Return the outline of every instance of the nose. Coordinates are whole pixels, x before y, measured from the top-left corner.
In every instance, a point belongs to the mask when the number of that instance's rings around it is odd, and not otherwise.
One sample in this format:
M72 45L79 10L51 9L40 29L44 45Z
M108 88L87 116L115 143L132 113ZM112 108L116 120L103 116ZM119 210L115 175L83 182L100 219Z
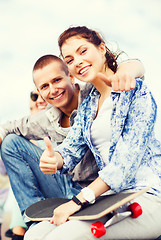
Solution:
M77 56L76 58L75 56L75 60L74 63L75 61L75 66L78 67L82 65L83 61L81 56Z
M52 95L56 95L58 93L58 89L53 85L55 84L50 84L49 88L50 86L50 92Z

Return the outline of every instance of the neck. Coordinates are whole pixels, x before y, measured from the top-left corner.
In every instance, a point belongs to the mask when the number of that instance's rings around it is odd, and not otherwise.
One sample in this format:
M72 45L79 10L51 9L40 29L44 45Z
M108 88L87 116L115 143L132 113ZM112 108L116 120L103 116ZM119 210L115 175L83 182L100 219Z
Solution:
M100 92L102 98L104 95L106 99L110 94L112 89L112 87L108 86L104 81L99 79L98 77L97 79L92 82L92 83L99 92ZM104 73L107 78L114 74L114 73L111 69L107 68L105 72L104 71L103 75Z
M63 113L62 116L61 121L60 123L62 127L66 128L70 127L70 121L69 119L73 111L74 110L78 108L78 99L79 89L74 95L72 99L71 104L68 105L70 106L63 109L61 109Z
M79 90L77 87L72 98L70 102L71 103L67 105L69 106L65 106L65 107L60 109L64 114L65 116L69 118L73 111L74 110L78 108L78 100Z

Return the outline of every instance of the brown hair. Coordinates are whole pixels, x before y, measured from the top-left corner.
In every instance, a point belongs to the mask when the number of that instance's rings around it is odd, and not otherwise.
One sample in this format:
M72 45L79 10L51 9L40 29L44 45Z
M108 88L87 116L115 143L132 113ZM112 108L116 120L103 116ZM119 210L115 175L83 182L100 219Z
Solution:
M60 58L54 55L50 55L52 54L48 55L45 55L39 58L34 65L33 70L34 71L41 69L46 66L52 62L57 61L61 64L62 69L65 73L67 76L69 73L68 68L65 62Z
M105 45L105 42L98 32L95 31L84 26L79 26L75 27L70 27L66 30L59 36L58 43L61 52L61 48L65 41L70 38L74 36L79 36L86 39L89 42L93 44L98 47L101 43L104 43ZM118 56L122 53L112 53L112 52L106 45L106 52L105 56L106 58L106 63L109 68L114 72L116 72L118 67L117 60Z

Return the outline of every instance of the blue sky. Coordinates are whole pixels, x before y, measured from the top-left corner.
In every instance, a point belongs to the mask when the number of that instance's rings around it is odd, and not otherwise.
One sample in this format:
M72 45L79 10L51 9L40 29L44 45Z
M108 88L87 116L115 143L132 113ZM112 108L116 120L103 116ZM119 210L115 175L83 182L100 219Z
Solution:
M57 1L51 0L0 0L0 100L1 104L0 109L0 123L10 120L17 119L29 113L29 92L33 89L32 76L32 68L36 60L41 56L48 53L59 54L57 43L57 39L61 32L72 25L85 25L99 31L104 37L106 41L117 43L121 49L125 51L130 58L139 58L143 63L145 67L145 80L151 89L157 101L160 112L161 106L160 102L161 82L160 71L161 63L160 59L161 53L161 0L67 0L61 0Z

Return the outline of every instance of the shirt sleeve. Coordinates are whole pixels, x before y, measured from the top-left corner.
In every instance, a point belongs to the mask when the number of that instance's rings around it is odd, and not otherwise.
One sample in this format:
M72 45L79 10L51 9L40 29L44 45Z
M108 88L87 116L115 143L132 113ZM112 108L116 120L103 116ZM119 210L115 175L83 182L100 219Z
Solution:
M149 136L153 133L154 127L154 123L156 119L156 104L150 92L148 91L146 86L142 85L141 89L136 90L132 98L132 102L131 102L127 116L125 119L123 130L116 144L114 149L110 149L109 164L103 169L99 173L100 178L109 185L113 191L118 192L131 186L132 181L134 181L135 177L140 166L144 164L147 159L144 158L145 151L147 150L147 146L149 141ZM125 98L123 102L120 98L120 110L121 108L121 104L124 104Z
M83 111L80 105L76 118L75 116L75 119L74 124L70 130L67 136L64 140L63 143L58 146L55 150L61 154L64 160L64 164L62 170L62 172L65 172L70 171L79 163L86 153L88 149L88 147L85 142L85 140L83 134L83 121L82 119Z
M50 125L49 124L49 121L45 114L45 111L41 111L41 112L27 116L24 117L20 119L11 121L8 121L0 126L0 136L2 139L9 134L14 133L18 135L24 136L25 138L30 139L38 140L42 139L47 135L46 126Z

